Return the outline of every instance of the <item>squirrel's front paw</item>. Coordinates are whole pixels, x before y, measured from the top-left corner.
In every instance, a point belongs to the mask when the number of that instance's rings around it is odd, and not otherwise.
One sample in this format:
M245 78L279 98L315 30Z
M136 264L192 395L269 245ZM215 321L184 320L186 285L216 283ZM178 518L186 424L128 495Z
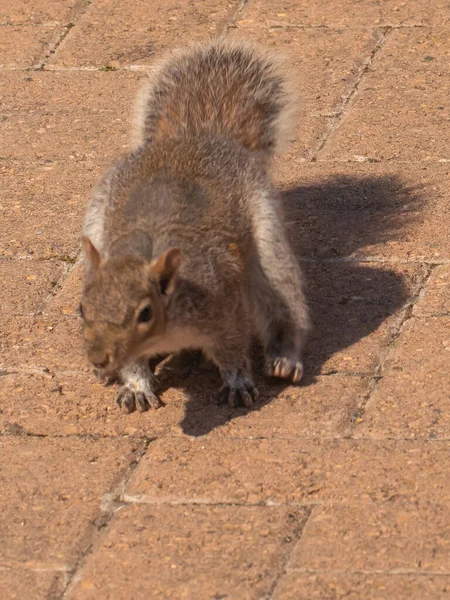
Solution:
M150 408L157 409L163 404L154 393L149 391L145 392L134 390L124 384L120 389L116 397L116 404L126 413L131 413L137 410L140 412L144 412Z
M230 407L235 408L240 405L250 408L254 405L252 404L257 401L259 397L259 393L257 389L249 378L244 376L235 378L231 381L229 380L224 384L219 393L218 400L219 405L226 403L228 403Z

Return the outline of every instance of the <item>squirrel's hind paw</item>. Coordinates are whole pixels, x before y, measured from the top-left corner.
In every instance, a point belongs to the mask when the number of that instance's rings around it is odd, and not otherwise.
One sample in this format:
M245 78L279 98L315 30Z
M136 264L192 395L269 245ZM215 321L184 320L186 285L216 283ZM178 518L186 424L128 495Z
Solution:
M302 378L304 369L301 361L297 361L284 357L277 357L267 361L265 369L266 374L269 376L288 379L294 383L299 383Z

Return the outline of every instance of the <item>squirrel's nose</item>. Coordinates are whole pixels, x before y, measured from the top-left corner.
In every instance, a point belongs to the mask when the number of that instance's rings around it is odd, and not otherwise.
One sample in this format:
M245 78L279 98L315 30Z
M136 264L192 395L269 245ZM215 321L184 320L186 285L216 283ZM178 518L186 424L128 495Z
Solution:
M109 355L105 354L96 354L89 357L90 360L95 367L99 369L104 368L108 365L109 361Z

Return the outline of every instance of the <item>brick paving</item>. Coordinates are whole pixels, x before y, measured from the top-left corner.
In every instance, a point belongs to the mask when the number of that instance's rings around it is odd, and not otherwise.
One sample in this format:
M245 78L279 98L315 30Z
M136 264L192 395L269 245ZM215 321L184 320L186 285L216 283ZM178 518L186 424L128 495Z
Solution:
M303 600L316 599L437 600L450 597L450 270L450 5L448 0L329 0L132 1L126 0L21 0L3 2L0 8L0 166L2 177L0 244L0 402L1 490L0 598L23 600L149 600ZM299 135L286 154L277 159L275 174L283 195L291 239L306 272L314 326L308 350L306 379L301 387L275 385L258 377L262 399L256 410L233 412L210 403L219 381L215 371L198 368L186 374L175 357L159 367L165 407L154 413L122 415L113 404L114 391L95 381L84 358L77 309L80 288L79 241L81 223L90 187L110 159L127 148L130 110L140 82L162 49L220 33L255 40L284 52L296 68L301 85Z

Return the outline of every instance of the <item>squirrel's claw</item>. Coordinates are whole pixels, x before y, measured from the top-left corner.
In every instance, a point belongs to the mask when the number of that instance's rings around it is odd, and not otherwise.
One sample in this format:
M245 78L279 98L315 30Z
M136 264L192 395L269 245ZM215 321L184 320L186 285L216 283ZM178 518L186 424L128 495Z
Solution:
M230 407L235 408L239 406L243 406L247 408L252 408L253 404L258 400L259 396L258 389L248 380L237 380L235 385L224 385L220 391L218 396L217 403L220 405L227 403Z
M122 411L128 414L136 410L135 396L133 391L129 387L123 386L119 391L116 397L116 403Z
M269 360L266 364L265 372L269 376L287 379L291 380L294 383L299 383L303 375L303 365L301 361L297 361L284 357L276 357L276 358Z
M143 412L147 411L149 408L158 409L162 404L158 397L152 393L145 393L133 390L127 386L122 386L119 391L116 397L116 403L121 410L127 414L134 412L136 410Z

